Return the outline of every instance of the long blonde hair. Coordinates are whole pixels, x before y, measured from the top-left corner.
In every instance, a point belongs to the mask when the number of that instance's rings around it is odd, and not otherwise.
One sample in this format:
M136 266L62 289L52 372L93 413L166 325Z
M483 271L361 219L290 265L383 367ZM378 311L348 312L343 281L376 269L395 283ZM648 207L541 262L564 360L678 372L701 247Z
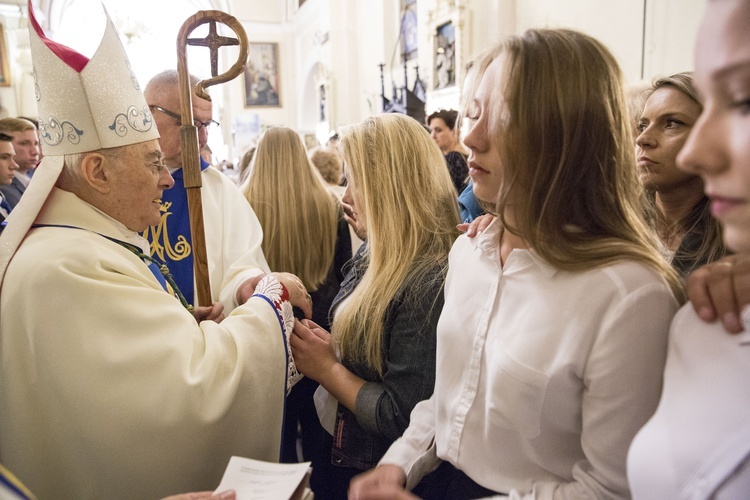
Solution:
M274 271L290 272L298 276L309 291L315 291L324 281L333 262L337 232L338 215L339 211L337 199L327 188L317 169L310 163L302 140L295 131L284 127L275 127L267 130L260 139L250 167L250 174L242 190L258 217L264 232L262 247L270 268Z
M521 237L551 265L563 270L582 270L630 259L642 262L664 276L678 299L683 300L683 290L677 274L660 255L654 236L643 215L644 193L635 169L632 129L623 89L622 73L615 59L604 45L587 35L569 30L530 30L520 36L512 37L481 57L474 66L481 75L496 57L505 54L504 77L493 93L490 132L501 148L504 176L497 202L497 214L507 230ZM513 204L511 221L506 216L506 206Z
M384 316L391 301L407 283L416 282L438 266L443 266L443 279L449 251L458 233L455 227L459 220L455 191L441 152L420 123L403 115L385 114L369 118L359 124L343 128L339 146L345 160L347 175L357 195L355 210L363 215L367 233L367 270L344 308L337 313L331 330L344 358L365 363L382 375L383 361L382 342ZM406 297L419 295L420 290L411 290Z

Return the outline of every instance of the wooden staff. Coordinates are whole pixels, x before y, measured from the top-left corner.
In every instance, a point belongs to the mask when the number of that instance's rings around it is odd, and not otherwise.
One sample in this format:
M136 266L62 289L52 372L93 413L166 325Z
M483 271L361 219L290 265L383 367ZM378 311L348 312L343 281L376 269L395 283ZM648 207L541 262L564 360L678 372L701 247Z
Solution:
M184 22L178 34L177 47L178 71L181 113L181 127L180 132L184 183L187 193L192 240L195 279L197 289L198 305L212 305L212 300L208 270L202 206L201 189L202 184L198 144L198 130L194 123L192 103L193 90L190 81L186 55L187 45L208 47L210 51L211 65L211 78L198 82L195 92L198 97L211 101L211 97L204 90L210 86L229 81L235 78L243 72L248 55L248 44L245 30L236 18L222 11L199 11ZM233 66L225 73L218 75L218 48L231 45L239 45L239 57ZM188 38L195 28L209 22L209 35L201 40ZM218 36L216 26L217 22L224 24L233 30L237 38Z

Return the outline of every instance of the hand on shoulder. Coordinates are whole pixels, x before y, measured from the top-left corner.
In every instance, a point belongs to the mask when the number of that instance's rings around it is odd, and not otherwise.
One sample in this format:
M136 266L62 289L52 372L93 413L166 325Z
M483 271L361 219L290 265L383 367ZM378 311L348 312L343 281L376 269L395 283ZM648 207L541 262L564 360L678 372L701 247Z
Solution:
M710 322L719 319L726 330L732 333L740 333L743 329L740 316L743 309L750 304L750 254L735 254L723 258L713 263L705 265L689 275L686 283L688 296L698 316L706 322Z

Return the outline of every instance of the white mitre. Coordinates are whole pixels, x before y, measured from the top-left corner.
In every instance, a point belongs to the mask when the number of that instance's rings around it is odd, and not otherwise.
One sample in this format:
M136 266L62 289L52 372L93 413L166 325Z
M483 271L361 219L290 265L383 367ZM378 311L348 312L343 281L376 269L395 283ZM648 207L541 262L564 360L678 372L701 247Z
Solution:
M0 282L4 276L8 264L39 213L62 171L65 155L135 144L160 138L158 132L118 35L106 11L107 25L100 45L90 60L71 49L48 39L35 18L30 0L28 4L30 45L34 67L35 93L39 111L39 128L44 158L20 201L6 220L7 225L0 239Z

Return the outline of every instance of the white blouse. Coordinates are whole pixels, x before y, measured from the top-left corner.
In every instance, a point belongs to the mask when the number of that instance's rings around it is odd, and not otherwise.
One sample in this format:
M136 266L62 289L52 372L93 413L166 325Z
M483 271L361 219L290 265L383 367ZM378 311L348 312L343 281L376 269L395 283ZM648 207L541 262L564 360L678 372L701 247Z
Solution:
M627 450L634 435L655 410L660 394L669 323L678 306L665 280L650 268L636 262L624 262L581 272L557 271L529 250L513 250L502 268L498 255L499 224L495 223L473 241L462 235L451 250L445 305L438 327L437 376L434 397L417 405L411 416L411 425L380 462L401 466L407 472L409 489L442 460L449 461L482 486L518 498L625 498L629 496L625 467Z
M628 457L628 473L634 499L750 499L750 389L750 321L744 318L745 333L733 336L725 332L720 323L706 324L699 319L690 305L686 305L679 312L672 323L668 356L665 372L663 393L656 413L634 439Z

